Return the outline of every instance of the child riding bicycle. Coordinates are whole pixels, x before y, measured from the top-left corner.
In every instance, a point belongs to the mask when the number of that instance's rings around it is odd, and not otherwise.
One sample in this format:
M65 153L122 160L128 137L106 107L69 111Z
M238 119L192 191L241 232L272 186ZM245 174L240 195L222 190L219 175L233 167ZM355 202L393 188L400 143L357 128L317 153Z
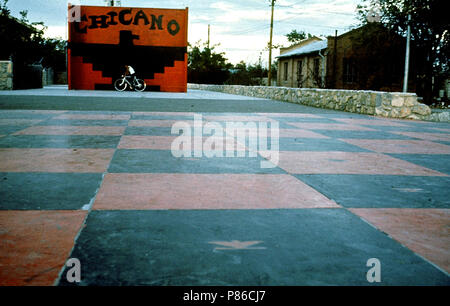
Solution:
M125 75L127 79L131 80L132 84L135 85L136 85L136 76L135 71L133 67L129 65L125 65Z

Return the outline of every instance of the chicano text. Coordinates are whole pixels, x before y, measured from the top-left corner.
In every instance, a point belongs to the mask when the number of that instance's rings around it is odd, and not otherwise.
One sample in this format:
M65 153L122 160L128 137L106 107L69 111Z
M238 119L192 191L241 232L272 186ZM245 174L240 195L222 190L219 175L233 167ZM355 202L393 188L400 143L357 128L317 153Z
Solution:
M180 26L176 20L169 20L166 25L164 15L159 15L157 16L152 14L148 16L143 10L139 10L134 14L131 9L125 9L118 12L111 11L103 15L96 15L88 16L84 15L80 17L80 22L74 22L75 31L79 33L86 33L90 29L106 28L120 24L125 25L148 25L150 30L164 30L164 25L170 35L175 36L180 30ZM81 23L81 22L88 22L87 26Z

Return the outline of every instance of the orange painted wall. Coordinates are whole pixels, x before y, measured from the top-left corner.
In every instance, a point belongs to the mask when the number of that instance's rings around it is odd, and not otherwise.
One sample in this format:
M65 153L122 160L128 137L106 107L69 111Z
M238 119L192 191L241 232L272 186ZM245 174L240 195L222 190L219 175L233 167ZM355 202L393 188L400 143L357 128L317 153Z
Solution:
M76 56L72 56L70 64L70 74L76 76L90 76L88 77L72 77L69 85L69 89L76 89L95 90L95 84L109 84L113 82L112 78L103 78L101 71L93 71L93 65L89 63L83 63L82 57Z
M158 88L162 91L177 92L185 92L187 88L187 42L188 10L141 8L86 6L69 7L69 13L72 13L74 8L79 9L77 22L69 22L69 39L68 66L69 89L95 89L102 86L112 86L113 81L119 76L120 68L130 61L137 72L137 76L144 79L149 87ZM141 57L146 54L154 54L148 58ZM102 54L111 57L107 61ZM128 54L128 58L124 58L123 54Z
M174 67L166 67L164 73L156 73L154 79L145 79L146 85L155 85L160 86L162 92L187 92L187 53L184 61L176 61ZM179 82L173 82L173 80L179 80Z

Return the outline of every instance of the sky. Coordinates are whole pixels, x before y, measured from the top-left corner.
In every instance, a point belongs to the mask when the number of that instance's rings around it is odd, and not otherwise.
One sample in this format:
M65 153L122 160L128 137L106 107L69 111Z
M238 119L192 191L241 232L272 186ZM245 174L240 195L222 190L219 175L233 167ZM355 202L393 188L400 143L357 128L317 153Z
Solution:
M219 1L197 0L167 0L163 1L149 0L121 0L122 7L181 8L189 7L189 18L188 39L189 43L194 44L199 41L206 43L208 36L208 25L210 25L210 45L216 45L215 52L223 52L230 63L235 64L241 61L251 64L261 63L266 67L268 62L268 53L267 49L270 33L270 17L271 13L270 0L228 0ZM338 35L344 33L358 25L358 21L356 17L356 7L360 0L277 0L275 5L273 39L274 44L284 46L289 45L285 35L293 30L302 31L318 36L326 36L333 35L338 29ZM43 21L48 28L45 36L50 37L67 39L67 2L80 3L84 5L105 5L105 0L9 0L8 6L13 16L19 17L19 11L28 10L28 19L32 22ZM273 61L278 54L280 50L273 50Z

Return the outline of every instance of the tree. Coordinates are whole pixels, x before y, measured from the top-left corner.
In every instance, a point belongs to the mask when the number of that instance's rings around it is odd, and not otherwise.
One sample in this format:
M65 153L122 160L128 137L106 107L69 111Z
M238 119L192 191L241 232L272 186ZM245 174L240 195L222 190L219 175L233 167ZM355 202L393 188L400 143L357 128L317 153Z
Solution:
M261 63L253 65L248 65L242 61L235 65L229 78L225 83L229 85L246 85L250 86L255 85L262 85L262 79L268 75L268 69L262 67Z
M358 6L358 10L359 18L362 24L368 23L366 16L373 7L380 11L381 22L394 31L401 35L405 36L408 24L408 15L411 15L411 34L412 44L418 50L417 55L421 57L411 65L422 64L417 77L420 84L417 89L417 94L423 96L425 103L430 104L432 97L433 78L443 74L448 74L449 70L450 44L450 20L448 17L447 0L400 0L396 1L388 0L363 0L362 4Z
M10 11L7 6L8 0L2 0L0 3L0 41L2 41L2 47L0 50L0 59L8 59L12 57L18 62L14 64L28 64L36 62L41 62L46 67L51 67L65 69L65 55L66 41L61 39L45 38L44 33L47 28L43 22L30 22L27 17L28 11L20 11L21 18L17 19L10 15Z
M313 37L312 36L312 35L308 33L308 34L303 31L298 32L298 31L294 29L289 33L285 35L290 43L293 45L296 44L305 39Z
M0 50L0 60L12 59L14 63L14 88L28 88L25 86L30 86L30 77L36 83L43 84L39 80L35 80L30 74L31 64L40 63L43 67L50 67L63 72L66 68L66 41L58 39L48 39L44 37L46 26L41 22L30 22L27 17L27 11L20 11L21 18L18 19L10 15L10 11L7 6L8 0L2 0L0 3L0 41L2 41L2 47Z
M193 83L210 84L222 84L229 78L229 70L232 66L224 56L224 53L216 53L214 49L216 46L209 47L201 42L197 42L194 46L189 46L188 59L188 81Z

